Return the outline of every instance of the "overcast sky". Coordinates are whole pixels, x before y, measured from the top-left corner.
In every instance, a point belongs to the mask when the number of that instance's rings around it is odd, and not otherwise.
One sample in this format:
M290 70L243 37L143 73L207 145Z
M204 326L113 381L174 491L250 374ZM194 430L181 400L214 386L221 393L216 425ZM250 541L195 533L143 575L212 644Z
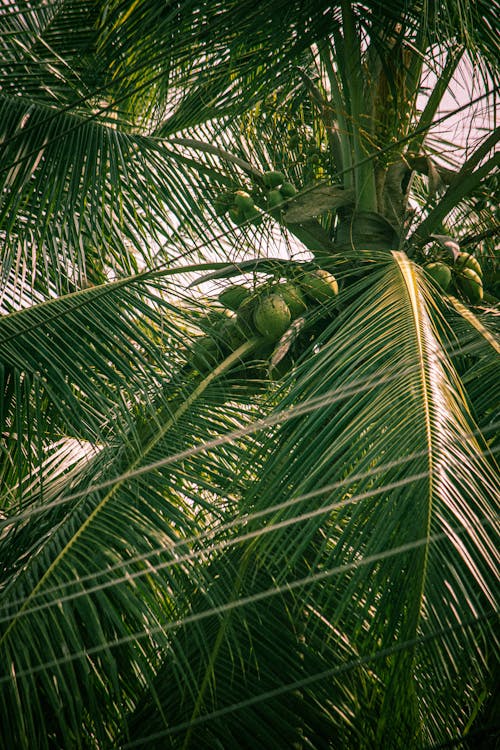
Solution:
M434 132L438 138L444 137L450 141L449 156L458 161L464 161L490 131L498 126L499 106L498 94L490 93L489 97L452 116L446 121L436 126ZM494 88L490 81L486 87L484 80L478 73L474 74L470 61L464 58L457 71L446 93L436 114L436 120L479 97L485 93L487 89L493 92ZM431 90L436 80L436 76L430 72L425 83ZM431 134L428 142L432 143L433 139ZM457 148L453 148L450 144L456 144ZM424 97L420 97L423 104Z

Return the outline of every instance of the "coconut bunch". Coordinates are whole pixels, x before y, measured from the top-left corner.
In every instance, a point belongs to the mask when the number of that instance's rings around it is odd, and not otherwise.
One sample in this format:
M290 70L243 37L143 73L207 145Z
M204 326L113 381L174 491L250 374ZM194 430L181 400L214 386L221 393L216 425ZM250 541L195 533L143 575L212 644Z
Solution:
M287 358L288 367L275 367L282 358L273 355L279 343L294 321L302 316L310 309L326 305L336 298L339 290L337 280L329 271L321 268L295 271L293 280L287 279L274 280L251 288L243 284L230 284L219 294L218 301L225 309L226 313L218 323L214 324L213 330L198 338L193 344L190 361L193 368L203 373L209 372L249 339L256 339L258 345L252 356L257 355L260 362L267 361L266 374L272 379L283 376L293 364L291 357ZM287 346L281 352L286 354Z
M284 174L279 171L267 171L263 173L262 178L264 185L267 190L266 201L267 208L270 214L278 219L281 211L282 205L288 199L296 195L297 191L294 185L290 182L286 181Z
M228 214L232 222L239 226L247 222L257 224L261 221L262 215L256 204L254 195L256 195L263 208L276 218L280 218L281 207L284 202L298 193L295 186L287 180L282 172L269 170L263 173L259 181L260 185L254 187L253 196L243 185L236 189L219 194L214 201L214 209L217 215L221 216ZM262 197L261 185L264 189L264 200L260 201Z
M454 291L471 304L477 304L483 299L483 285L482 281L483 273L481 266L477 258L466 252L458 252L451 263L441 260L433 261L425 264L424 269L427 275L445 292Z
M254 225L259 223L261 219L261 214L255 205L254 198L242 187L238 189L220 194L214 199L214 208L217 215L222 216L228 213L232 222L239 226L250 220Z

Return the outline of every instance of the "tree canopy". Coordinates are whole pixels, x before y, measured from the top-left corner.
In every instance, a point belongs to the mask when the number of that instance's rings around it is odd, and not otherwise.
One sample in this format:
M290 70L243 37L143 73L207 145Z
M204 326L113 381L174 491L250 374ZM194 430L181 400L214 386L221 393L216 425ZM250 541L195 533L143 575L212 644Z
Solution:
M227 748L423 748L491 746L498 730L495 693L498 556L498 235L498 2L402 0L357 2L221 0L22 0L0 8L0 695L0 738L8 748ZM457 142L446 131L455 122Z

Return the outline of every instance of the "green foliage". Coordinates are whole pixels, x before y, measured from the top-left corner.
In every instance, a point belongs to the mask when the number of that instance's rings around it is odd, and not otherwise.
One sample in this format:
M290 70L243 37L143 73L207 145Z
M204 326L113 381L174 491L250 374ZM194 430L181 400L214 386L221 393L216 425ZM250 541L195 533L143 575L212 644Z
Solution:
M498 86L497 2L450 0L440 3L217 0L22 2L0 9L0 433L0 746L22 750L142 748L384 749L487 744L494 729L494 674L498 664L497 606L498 414L498 128L452 147L440 104L459 78L480 82L469 94L487 112ZM459 116L469 123L469 102Z

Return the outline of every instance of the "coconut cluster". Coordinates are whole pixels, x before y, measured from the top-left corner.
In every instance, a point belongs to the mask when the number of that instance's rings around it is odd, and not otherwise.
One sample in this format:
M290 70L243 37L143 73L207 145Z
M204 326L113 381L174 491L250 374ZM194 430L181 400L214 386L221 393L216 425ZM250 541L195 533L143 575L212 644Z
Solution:
M285 374L286 370L282 362L280 368L274 367L273 354L279 342L295 320L304 314L309 309L330 303L338 294L338 284L334 276L327 269L314 269L297 271L293 280L287 279L267 282L252 289L243 284L230 284L219 295L218 300L227 312L219 323L215 325L212 332L197 339L192 347L191 362L193 368L203 373L209 372L226 357L240 347L245 341L255 337L261 341L258 354L261 361L267 360L267 366L264 370L268 377L275 379ZM293 360L288 356L288 370L293 364Z
M482 281L483 273L480 263L475 257L466 252L459 252L452 264L441 261L430 262L424 265L425 273L445 292L456 291L467 301L473 304L479 303L483 297L483 285Z
M268 171L263 174L262 180L267 189L266 202L267 208L270 214L276 218L279 218L285 201L297 194L297 190L291 182L286 181L284 174L279 171Z
M221 216L228 214L232 222L239 226L248 222L258 224L262 219L262 214L257 207L253 196L245 188L241 188L219 194L214 201L214 208L217 215ZM265 190L264 207L272 216L279 219L284 202L298 193L295 186L287 180L282 172L269 170L262 174L262 181ZM262 191L257 190L260 196Z
M249 221L257 225L261 220L261 214L255 204L253 197L245 189L241 188L233 191L228 191L217 196L214 202L214 208L217 215L222 216L228 213L231 220L239 226Z

